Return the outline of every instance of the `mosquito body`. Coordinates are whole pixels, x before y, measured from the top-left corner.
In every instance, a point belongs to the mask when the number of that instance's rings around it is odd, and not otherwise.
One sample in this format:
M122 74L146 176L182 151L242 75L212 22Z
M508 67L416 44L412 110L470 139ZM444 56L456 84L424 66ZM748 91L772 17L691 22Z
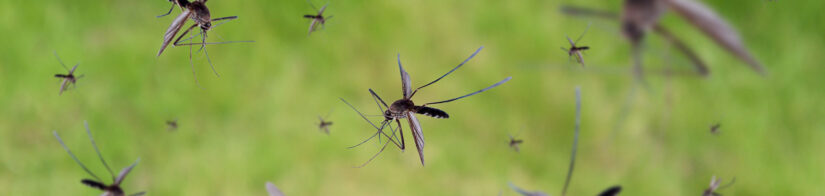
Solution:
M319 24L323 27L325 27L325 22L334 16L325 17L323 16L323 12L324 12L328 5L328 4L324 5L320 10L316 9L312 3L310 1L310 4L317 14L311 15L313 14L308 14L303 16L303 17L308 19L312 19L312 21L309 27L308 34L308 36L317 29L317 25Z
M76 85L76 81L84 76L81 76L83 75L75 77L74 73L79 64L74 65L71 69L68 69L56 53L55 52L55 56L63 67L67 70L68 74L55 74L54 77L62 79L60 87L59 94L60 95L62 95L62 92L68 90L69 86L72 85Z
M566 37L569 42L570 46L571 45L569 49L564 48L560 48L563 50L567 52L569 57L575 57L577 62L578 63L582 65L584 67L585 65L582 52L585 50L587 50L591 48L588 46L578 46L576 45L583 37L587 32L588 28L589 30L589 24L588 27L580 36L575 42L569 37Z
M501 81L488 87L466 95L455 98L437 102L433 102L417 105L413 102L412 98L418 90L433 84L451 73L463 65L477 54L483 47L479 49L463 62L445 74L433 81L414 90L411 87L411 82L410 77L403 67L400 60L400 54L398 57L398 64L401 76L403 97L389 105L382 99L371 88L369 91L378 104L384 118L380 127L374 125L362 114L350 104L342 99L347 104L357 112L375 128L379 131L367 140L377 135L383 134L390 139L378 153L382 152L387 145L391 142L395 144L400 150L405 150L405 144L403 131L401 131L400 144L387 135L382 130L387 126L393 129L391 125L394 120L399 130L401 126L400 119L407 119L422 165L425 163L423 154L424 140L422 129L420 124L415 114L419 114L436 118L449 118L448 114L440 109L429 107L431 105L450 102L477 94L486 91L509 81L512 77L508 77ZM394 136L394 129L391 135ZM373 158L378 155L377 153Z
M167 120L166 123L168 132L169 131L174 131L178 129L178 123L177 119L173 120Z
M323 132L328 135L329 133L329 128L333 123L332 121L328 121L324 118L320 116L318 116L319 120L319 122L318 126L319 130Z
M100 190L104 192L101 196L124 196L126 195L120 185L132 169L136 166L140 159L138 157L138 160L130 166L125 168L124 168L116 177L102 156L92 136L87 123L84 122L88 136L98 156L103 164L109 172L113 180L112 184L104 184L103 180L90 171L70 150L64 143L55 130L53 134L61 145L74 160L90 175L95 178L94 180L90 179L82 179L81 183L90 187ZM128 196L140 196L146 193L144 192L137 192Z
M719 133L719 129L721 126L721 124L717 123L713 125L711 125L710 130L711 133L713 134L717 134Z
M219 24L213 26L211 22L220 21L227 22L239 18L236 16L232 16L217 18L212 18L209 9L205 4L207 0L197 0L190 2L186 0L172 0L173 3L183 9L182 13L176 17L165 33L161 48L160 48L156 56L160 56L170 43L175 46L190 46L190 55L189 53L190 65L192 62L192 55L191 46L196 45L200 45L199 51L203 50L209 64L215 74L219 76L212 65L211 61L205 48L206 45L210 45L245 42L254 42L252 41L240 41L218 42L206 42L207 32ZM188 18L189 19L195 22L175 39L175 37L185 24ZM183 40L181 39L185 36L197 26L200 30L198 34ZM198 36L201 36L201 41L198 43L181 43L193 39ZM193 77L195 74L194 67L192 67Z
M718 179L714 176L713 176L709 185L708 189L707 189L703 192L703 196L720 196L722 195L716 192L716 191L730 186L735 182L735 178L730 182L724 186L720 186L721 180L722 179Z
M519 152L520 151L519 146L522 142L523 144L523 140L519 139L515 139L512 135L508 136L510 137L509 146L515 150L517 152Z

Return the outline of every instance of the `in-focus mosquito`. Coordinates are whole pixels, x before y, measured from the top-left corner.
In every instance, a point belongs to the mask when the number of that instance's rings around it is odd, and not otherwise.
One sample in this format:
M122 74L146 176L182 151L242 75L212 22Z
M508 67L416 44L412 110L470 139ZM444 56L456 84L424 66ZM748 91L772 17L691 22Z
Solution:
M167 127L167 131L174 131L178 129L178 120L176 119L174 120L167 120L166 123Z
M267 182L266 185L266 189L268 193L269 196L285 196L282 191L277 188L273 183L269 182Z
M713 176L710 182L708 189L707 189L703 192L703 196L720 196L722 195L718 193L715 191L723 189L730 186L735 182L735 178L733 179L727 184L723 186L720 186L721 180L722 179L718 179L714 176Z
M561 49L566 52L567 52L569 57L575 57L577 62L583 66L584 67L585 65L582 52L589 49L589 46L578 46L576 45L583 37L587 32L588 28L589 30L589 24L588 26L582 34L577 38L575 42L568 36L566 36L566 37L570 44L571 45L569 49L564 48L562 47Z
M325 22L333 17L334 16L325 17L323 16L323 12L324 12L328 5L329 4L326 4L319 10L308 0L308 2L313 9L314 10L318 13L314 15L310 14L304 15L303 17L308 19L312 19L312 21L309 27L308 34L308 36L317 29L317 24L321 23L320 24L322 28L325 28Z
M710 130L710 132L713 134L717 134L719 133L719 129L721 126L721 124L719 123L718 123L711 125Z
M328 113L327 117L321 117L320 115L318 116L319 120L318 126L319 130L323 132L328 135L329 133L329 128L333 123L332 121L328 121Z
M508 134L510 138L509 142L509 146L515 150L517 152L519 152L520 151L519 146L522 142L523 144L523 140L519 139L517 139L511 135Z
M619 194L621 192L622 188L623 187L616 185L618 186L614 186L610 187L599 194L598 196L615 196Z
M127 175L137 164L140 160L139 158L130 166L125 168L115 177L113 172L102 156L92 136L87 122L84 122L88 136L99 158L110 174L112 178L113 183L108 185L104 184L103 180L90 171L70 150L65 144L55 130L53 134L61 145L74 160L90 175L95 178L95 180L89 179L82 179L81 181L84 185L104 191L103 196L124 196L125 194L123 190L120 186ZM139 196L144 194L147 192L139 192L129 195L132 196Z
M416 113L436 118L449 118L448 113L436 108L428 107L428 105L432 105L450 102L474 95L488 90L500 85L510 80L512 77L508 77L503 80L488 87L466 95L442 101L426 103L422 105L417 105L412 101L412 97L421 89L437 82L459 68L476 55L484 47L481 47L465 60L457 66L440 77L431 82L412 90L410 77L403 67L400 60L400 53L398 56L398 65L401 77L403 98L396 101L388 106L371 88L369 91L376 102L380 101L379 108L382 112L384 119L381 124L381 127L376 126L371 122L353 106L344 100L343 101L357 112L375 128L379 131L374 134L363 142L359 143L356 147L377 135L383 135L387 136L389 141L383 146L379 152L364 164L365 165L383 151L390 141L403 151L405 148L405 144L403 132L401 130L400 145L394 140L390 136L394 136L394 132L388 136L381 130L393 121L395 121L399 130L401 127L400 119L407 118L421 162L424 166L424 157L423 153L424 143L424 139L421 126L415 115Z
M203 50L206 57L215 75L219 76L219 75L212 64L205 46L208 45L223 44L245 42L254 42L252 41L239 41L217 42L206 42L207 32L214 27L224 23L239 18L236 16L232 16L217 18L211 18L210 12L205 4L207 0L197 0L190 2L186 0L177 0L172 2L183 9L182 13L174 20L165 33L161 47L156 56L160 56L167 46L171 43L175 46L190 46L189 56L190 64L192 67L193 76L195 76L194 66L192 63L192 50L191 46L196 45L200 45L199 51ZM187 18L192 20L195 23L177 37L173 43L172 41L183 26L187 20ZM201 32L186 39L181 40L185 36L195 27L199 27ZM191 40L198 36L201 36L201 42L197 43L192 43ZM213 26L211 22L224 20L222 22ZM190 41L187 43L182 43L182 42Z
M83 75L77 76L74 75L74 73L79 64L74 65L71 69L68 69L68 68L63 62L57 54L56 51L54 54L57 59L63 68L67 70L69 72L66 74L57 74L53 75L57 78L59 78L62 80L59 92L59 95L62 95L62 92L67 91L70 85L75 86L77 80L83 77Z

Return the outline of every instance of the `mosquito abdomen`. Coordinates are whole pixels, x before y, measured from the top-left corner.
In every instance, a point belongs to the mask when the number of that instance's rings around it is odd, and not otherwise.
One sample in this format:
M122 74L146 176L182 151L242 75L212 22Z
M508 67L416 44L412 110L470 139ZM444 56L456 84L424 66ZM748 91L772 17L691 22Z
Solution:
M436 118L449 118L449 115L445 112L439 109L429 107L421 106L415 106L413 109L416 113Z
M101 190L103 190L107 187L105 185L99 182L92 180L88 179L84 179L81 181L84 185L88 185L87 186Z

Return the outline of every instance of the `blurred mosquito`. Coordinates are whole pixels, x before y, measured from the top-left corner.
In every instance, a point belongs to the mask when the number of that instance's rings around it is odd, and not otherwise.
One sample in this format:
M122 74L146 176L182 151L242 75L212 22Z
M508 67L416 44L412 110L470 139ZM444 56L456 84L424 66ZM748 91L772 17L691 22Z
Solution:
M517 152L519 152L519 146L522 142L523 144L523 140L514 138L513 136L508 134L510 139L509 142L509 146L515 150Z
M115 177L113 172L102 156L92 136L87 122L84 121L86 131L93 146L99 158L110 174L112 178L113 183L109 185L104 184L102 179L97 176L93 173L72 153L59 136L55 130L53 134L61 145L74 160L90 175L95 178L95 180L89 179L82 179L81 183L90 187L104 191L103 196L125 196L124 192L120 186L127 175L137 164L140 160L139 158L130 166L125 168ZM143 195L147 192L139 192L129 195L132 196L138 196Z
M74 75L74 73L79 64L74 65L71 69L68 69L68 68L63 62L57 54L56 51L54 54L57 59L60 63L63 68L69 72L66 74L55 74L54 76L57 78L61 78L62 82L60 88L59 95L62 95L62 91L63 92L68 89L70 85L76 85L76 81L81 78L83 77L83 75L77 76Z
M621 192L622 188L623 187L616 185L618 186L614 186L610 187L599 194L598 196L615 196L619 194Z
M710 130L710 132L713 134L717 134L719 133L719 129L721 126L721 124L719 123L718 123L711 125Z
M571 45L569 49L564 48L562 47L561 49L566 52L567 52L569 57L575 57L577 62L583 66L584 67L585 65L582 52L589 49L589 46L578 46L576 45L583 37L587 32L588 28L589 29L590 25L588 25L584 32L577 38L575 42L568 36L566 36L566 37L570 44Z
M172 2L182 8L183 8L183 12L175 18L175 19L166 31L164 37L161 47L156 56L160 56L167 46L171 43L175 46L190 46L189 57L190 63L193 75L198 82L195 73L194 66L192 62L192 45L201 45L198 51L203 50L206 57L215 75L220 76L214 68L209 57L206 49L206 45L226 44L231 43L252 42L254 41L239 41L217 42L206 42L207 35L207 31L224 23L239 18L236 16L232 16L217 18L211 18L210 12L205 4L207 0L197 0L190 2L186 0L177 0ZM192 20L195 23L177 37L173 43L172 41L183 26L187 20L187 18ZM181 40L185 36L195 27L199 27L201 32L186 39ZM201 36L201 42L197 43L190 42L197 36ZM213 26L211 23L217 21L224 21ZM190 41L187 43L181 43L186 41Z
M727 184L723 186L720 186L721 180L722 179L717 179L716 176L713 176L709 185L708 189L707 189L703 192L703 196L720 196L722 195L718 193L715 191L723 189L730 186L735 182L735 178L733 179Z
M415 114L419 114L436 118L449 118L448 114L442 110L426 106L450 102L474 95L486 91L509 81L512 77L508 77L503 80L488 87L466 95L442 101L426 103L422 105L415 105L412 98L418 90L433 84L445 77L463 65L484 48L481 47L465 60L457 66L440 77L429 83L412 90L410 76L404 69L400 60L400 53L398 56L398 63L401 77L403 98L396 101L388 106L371 88L369 91L378 105L383 115L384 119L381 123L381 127L376 126L370 121L353 106L344 100L343 101L357 112L374 127L379 131L366 140L352 147L360 145L377 135L383 134L388 137L389 141L382 147L380 151L363 165L364 166L381 153L390 142L394 143L400 150L405 150L405 144L403 131L399 131L401 136L400 140L400 144L387 135L382 131L387 125L395 121L399 130L401 129L401 124L399 119L407 118L421 162L424 166L424 157L423 153L424 139L421 126ZM394 136L395 130L390 126L393 131L390 135Z
M515 184L509 183L508 183L511 188L523 196L549 196L549 195L543 192L539 191L528 191L514 185Z
M314 15L310 14L304 15L303 17L308 19L312 19L312 21L309 27L308 33L308 37L312 32L316 31L317 26L316 26L319 22L323 29L324 27L325 29L325 22L333 17L334 16L325 17L323 16L323 12L324 12L328 5L328 3L326 4L319 10L308 0L307 2L309 3L311 7L315 10L317 14Z
M319 120L318 126L319 130L327 134L328 136L329 132L329 125L330 127L333 123L332 121L328 121L325 119L328 119L329 115L328 113L326 117L324 117L318 116Z
M167 131L174 131L178 129L178 120L176 119L174 120L167 120L166 123L167 127Z
M285 196L282 191L277 188L273 183L269 182L267 182L266 185L266 189L268 193L269 196Z

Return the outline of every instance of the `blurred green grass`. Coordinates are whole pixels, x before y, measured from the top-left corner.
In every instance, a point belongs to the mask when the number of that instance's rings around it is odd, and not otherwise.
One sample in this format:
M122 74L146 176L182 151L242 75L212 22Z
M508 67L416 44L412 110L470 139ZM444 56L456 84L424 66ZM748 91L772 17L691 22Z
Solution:
M326 13L334 16L323 30L306 37L307 21L299 16L313 12L305 1L208 1L213 17L237 15L241 18L210 31L211 41L252 40L256 43L208 46L210 57L221 77L213 75L203 55L195 55L194 63L203 91L194 84L185 47L170 48L160 57L155 57L163 32L174 17L153 18L168 9L167 1L46 1L0 0L0 119L0 190L7 195L87 195L100 193L79 183L86 175L65 153L49 132L56 129L77 155L99 175L105 175L83 131L82 120L88 120L104 155L116 171L140 157L142 161L123 184L128 193L145 190L151 195L265 195L264 182L272 181L288 195L482 195L516 195L507 186L508 180L525 188L558 194L563 184L573 135L574 86L583 88L583 124L576 170L569 194L590 196L615 183L624 186L623 195L699 195L713 175L728 179L736 176L737 184L721 192L727 195L825 195L825 159L822 154L825 125L820 64L824 47L821 2L705 1L741 32L748 47L768 68L768 77L759 76L674 15L665 16L664 23L692 46L710 65L712 74L709 78L649 76L650 89L638 89L627 73L629 44L620 38L616 23L563 16L557 11L562 2L536 1L332 1ZM398 52L416 87L427 83L460 62L481 45L486 48L467 65L415 98L422 101L442 100L474 91L510 75L514 80L491 91L439 107L452 115L448 120L420 117L426 139L426 167L421 167L414 149L388 150L366 168L354 169L380 148L373 142L353 150L344 149L371 134L370 127L337 98L347 99L362 111L377 113L366 89L373 88L387 101L401 97L395 57ZM646 52L647 70L691 70L686 60L674 54L654 35ZM578 69L558 47L566 46L564 35L578 36L591 20L594 24L582 42L594 49L587 51L588 69ZM63 71L51 51L56 51L67 64L81 63L77 73L86 75L75 88L58 97L59 81L51 76ZM315 127L316 116L332 111L331 135L321 134ZM574 4L617 11L620 1L586 1ZM508 132L526 139L519 154L507 148ZM180 130L167 133L164 120L179 118ZM720 136L708 134L710 124L722 123Z

